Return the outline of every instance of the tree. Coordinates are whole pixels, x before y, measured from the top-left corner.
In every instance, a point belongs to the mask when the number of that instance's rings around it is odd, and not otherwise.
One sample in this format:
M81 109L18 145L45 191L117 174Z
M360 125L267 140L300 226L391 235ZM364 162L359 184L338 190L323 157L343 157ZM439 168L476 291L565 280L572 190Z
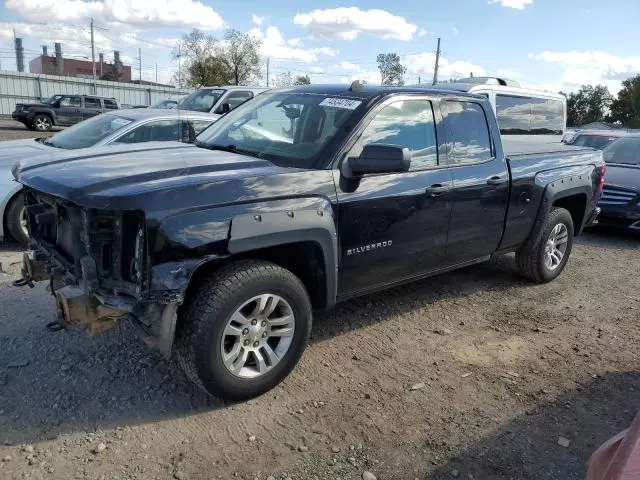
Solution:
M290 87L290 86L294 85L294 81L290 71L280 73L274 80L273 83L275 87L280 88Z
M205 85L222 85L229 84L232 77L227 64L218 57L218 42L212 35L208 35L197 29L193 29L190 33L184 34L179 46L174 49L173 55L175 59L184 58L183 64L184 74L187 86L192 87L199 87Z
M573 92L567 95L567 122L569 126L579 126L594 122L599 122L604 121L613 101L613 97L610 93L607 87L600 85L583 85L577 92Z
M628 79L622 82L622 88L619 92L617 98L611 103L611 112L607 120L615 123L619 122L626 127L631 128L640 128L640 73L634 77Z
M304 75L298 75L295 80L294 83L296 85L307 85L311 84L311 82L310 77L306 74Z
M100 80L117 82L121 81L122 77L122 73L114 69L103 74L100 78Z
M219 46L217 54L221 61L225 63L230 71L232 83L236 85L246 84L261 76L260 53L261 40L250 35L230 28L225 35L225 40L223 44Z
M404 85L403 75L406 73L406 69L400 62L400 57L395 53L388 53L386 54L378 54L377 59L378 66L381 76L381 85Z

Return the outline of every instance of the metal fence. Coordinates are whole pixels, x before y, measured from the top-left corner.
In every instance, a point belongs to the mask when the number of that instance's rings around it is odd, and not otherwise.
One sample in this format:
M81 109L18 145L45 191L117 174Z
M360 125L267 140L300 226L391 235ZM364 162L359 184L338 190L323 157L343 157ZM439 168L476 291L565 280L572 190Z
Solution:
M187 94L191 92L184 90L180 90L175 88L133 84L99 80L95 81L97 92L94 92L94 83L92 79L73 77L26 73L10 71L0 71L0 115L9 115L13 112L16 103L33 103L56 94L85 94L116 98L121 104L138 105L152 105L172 95Z

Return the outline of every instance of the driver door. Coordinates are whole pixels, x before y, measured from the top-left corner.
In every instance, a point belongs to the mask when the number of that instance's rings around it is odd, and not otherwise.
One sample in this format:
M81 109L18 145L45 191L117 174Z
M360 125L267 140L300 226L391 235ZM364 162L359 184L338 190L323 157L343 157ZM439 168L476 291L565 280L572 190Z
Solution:
M378 143L398 145L409 148L413 154L409 172L364 175L360 180L347 180L335 169L334 176L338 197L337 209L341 259L339 277L339 291L343 297L354 296L417 277L444 266L451 209L450 192L452 185L451 170L441 163L437 139L442 136L439 114L428 97L419 96L393 97L386 102L369 117L367 126L358 133L343 158L357 157L365 145Z
M57 124L61 126L69 126L79 122L83 119L82 114L82 104L80 96L64 96L59 100L57 109L56 110Z

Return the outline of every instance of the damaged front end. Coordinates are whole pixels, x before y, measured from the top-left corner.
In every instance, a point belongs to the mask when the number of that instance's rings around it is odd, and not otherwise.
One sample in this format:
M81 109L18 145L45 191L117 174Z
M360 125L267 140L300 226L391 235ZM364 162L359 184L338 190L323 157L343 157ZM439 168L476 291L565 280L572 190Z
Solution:
M32 252L25 254L22 278L13 284L17 286L33 286L33 282L48 280L51 293L56 297L60 325L84 325L93 335L113 328L121 318L130 316L138 320L153 316L163 320L167 314L164 310L169 309L169 321L175 324L176 303L161 305L149 301L148 288L149 281L147 253L147 242L144 213L138 212L121 212L80 207L62 199L25 188L26 216L31 239ZM154 329L174 328L173 326L149 325L149 337L153 337ZM156 347L166 350L165 355L169 354L171 345L162 345L156 342Z

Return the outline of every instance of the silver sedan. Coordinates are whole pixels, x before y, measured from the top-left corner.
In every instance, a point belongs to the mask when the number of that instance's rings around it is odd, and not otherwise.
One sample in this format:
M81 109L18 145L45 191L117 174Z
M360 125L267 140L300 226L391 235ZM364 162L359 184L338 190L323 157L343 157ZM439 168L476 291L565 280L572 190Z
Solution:
M79 149L100 146L158 141L178 141L191 142L202 131L218 119L221 115L178 110L144 109L132 109L128 110L117 110L88 119L47 138L15 140L0 142L0 220L0 240L9 236L21 243L27 243L28 235L24 221L24 204L21 192L21 185L14 181L10 168L19 160L26 157L45 155L58 149Z

